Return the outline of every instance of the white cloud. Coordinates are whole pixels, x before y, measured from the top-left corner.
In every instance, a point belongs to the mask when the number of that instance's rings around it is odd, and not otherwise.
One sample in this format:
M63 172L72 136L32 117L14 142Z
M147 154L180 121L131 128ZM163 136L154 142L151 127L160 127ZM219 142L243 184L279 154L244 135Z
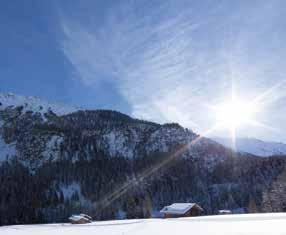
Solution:
M158 121L178 121L178 116L186 124L193 124L193 120L183 117L189 115L180 108L196 101L185 99L192 96L191 81L185 79L191 71L197 69L194 62L195 58L192 51L192 33L197 27L190 17L190 10L186 9L182 14L177 14L170 9L170 5L166 3L156 10L148 10L148 15L141 15L134 13L136 5L127 5L113 10L109 13L104 25L100 28L86 27L75 22L63 18L62 25L65 35L63 43L63 51L78 72L83 82L88 85L95 85L101 80L100 75L105 74L116 83L122 95L131 104L133 115L139 117L152 119Z
M160 122L178 122L185 126L190 127L200 132L210 127L214 120L206 105L220 102L228 97L231 85L231 79L234 79L239 93L250 99L262 92L271 84L275 84L281 77L269 80L278 58L272 55L266 59L262 57L248 54L248 47L259 37L270 29L261 27L256 34L251 31L252 26L247 30L228 37L226 21L238 24L250 15L255 16L249 24L255 24L255 20L261 23L265 17L256 17L261 14L265 16L267 8L263 7L247 12L243 11L238 15L228 11L229 4L221 5L213 4L207 9L200 9L202 13L198 15L196 6L188 4L179 4L167 0L158 5L153 4L149 1L125 1L125 4L116 4L105 16L103 24L94 24L90 22L76 21L66 16L62 15L61 22L65 38L62 43L64 53L77 72L81 81L90 86L96 86L101 83L103 79L108 79L118 88L120 93L130 104L133 116ZM280 92L275 94L280 100L285 96ZM248 57L257 59L251 63ZM255 48L258 52L262 48ZM272 63L266 60L271 58ZM258 11L263 8L263 12Z

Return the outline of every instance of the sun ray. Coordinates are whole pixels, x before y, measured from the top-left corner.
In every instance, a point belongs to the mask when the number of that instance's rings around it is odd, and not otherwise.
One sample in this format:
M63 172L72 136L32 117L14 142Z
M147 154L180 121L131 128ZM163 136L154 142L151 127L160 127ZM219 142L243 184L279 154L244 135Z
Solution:
M233 127L231 130L231 135L232 147L235 152L236 150L236 127Z
M286 84L286 79L283 80L277 83L271 87L261 94L255 97L253 101L251 102L254 104L263 103L261 104L268 102L266 103L270 103L276 100L277 99L273 99L273 98L267 101L264 99L271 97L276 97L272 94L278 91L276 90L281 87L285 84ZM285 97L286 95L283 94L283 97Z
M207 130L201 135L196 137L195 139L179 148L179 149L172 153L165 159L161 162L157 164L152 167L145 170L138 175L136 179L135 178L131 179L124 183L113 191L105 196L105 197L97 202L97 204L101 205L101 208L105 208L109 206L110 204L123 195L130 189L135 185L142 183L143 180L152 175L156 172L161 169L173 160L180 156L185 152L191 147L199 142L203 137L208 135L210 134L218 128L219 128L218 124Z
M233 149L236 150L236 134L238 126L245 124L250 125L261 127L273 131L279 132L279 130L273 128L256 120L255 119L254 114L259 111L260 105L267 101L265 100L273 95L272 94L284 84L286 80L282 81L275 85L256 97L252 102L247 102L239 99L237 95L236 96L234 79L232 71L230 67L231 79L231 96L229 102L222 104L214 106L213 105L205 104L209 108L217 113L217 117L218 119L215 125L190 142L186 144L181 147L176 151L172 153L168 156L163 161L156 164L150 168L143 170L138 176L128 180L97 202L103 207L106 207L126 193L134 186L140 184L148 177L149 177L159 170L165 167L169 163L181 155L186 151L192 146L196 144L202 137L210 134L216 130L226 128L230 130L232 145Z
M274 128L270 126L260 122L256 120L248 120L248 122L249 124L254 126L263 128L274 132L280 134L278 133L282 134L283 132L280 130L276 128Z
M238 97L235 92L235 86L233 76L230 69L231 87L231 94L230 101L214 106L208 105L206 106L215 111L217 117L217 121L220 125L222 129L229 129L231 138L232 146L233 149L236 150L236 134L238 126L247 125L254 126L266 129L276 133L281 133L281 131L268 125L262 123L256 120L256 114L262 111L263 108L270 103L272 103L286 96L281 92L281 88L286 84L286 79L279 82L274 85L262 93L258 95L251 101L243 100Z

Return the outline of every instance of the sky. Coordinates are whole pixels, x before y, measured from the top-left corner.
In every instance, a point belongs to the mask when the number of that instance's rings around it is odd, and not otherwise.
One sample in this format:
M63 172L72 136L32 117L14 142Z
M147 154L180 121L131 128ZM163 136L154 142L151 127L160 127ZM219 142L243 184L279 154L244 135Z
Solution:
M216 117L211 107L229 100L233 92L247 103L259 99L255 120L262 125L243 125L237 129L237 137L251 137L267 140L286 142L286 29L286 0L256 1L212 0L92 0L79 1L73 0L33 0L17 1L3 0L0 3L0 92L11 92L21 95L37 96L52 101L56 101L91 109L113 109L135 117L161 123L176 122L199 133L206 133L216 124ZM229 130L222 129L213 131L212 136L229 136Z

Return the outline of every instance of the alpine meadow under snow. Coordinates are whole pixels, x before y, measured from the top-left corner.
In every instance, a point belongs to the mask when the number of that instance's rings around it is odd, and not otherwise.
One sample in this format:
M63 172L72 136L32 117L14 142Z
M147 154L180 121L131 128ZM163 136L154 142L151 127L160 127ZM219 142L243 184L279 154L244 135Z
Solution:
M237 215L230 215L210 216L191 218L169 219L152 219L130 220L95 222L83 225L57 224L33 225L26 225L8 226L0 227L0 233L4 235L79 235L83 234L114 235L152 235L163 234L167 235L184 234L207 235L240 235L244 234L267 235L281 235L286 233L285 223L286 217L286 213L279 213L275 214L259 214Z

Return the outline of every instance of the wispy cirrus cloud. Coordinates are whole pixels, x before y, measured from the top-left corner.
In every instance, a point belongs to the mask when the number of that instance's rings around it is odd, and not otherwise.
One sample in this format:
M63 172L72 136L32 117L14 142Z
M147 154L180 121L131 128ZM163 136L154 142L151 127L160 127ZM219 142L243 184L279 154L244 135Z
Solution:
M186 9L181 13L172 10L170 2L166 1L156 8L150 9L144 14L136 13L137 4L130 3L110 11L104 24L100 27L85 27L77 22L66 20L62 20L62 27L66 38L63 43L63 51L80 75L80 79L86 84L96 86L104 75L104 79L110 79L116 84L121 94L129 101L134 116L160 121L168 121L175 120L185 123L194 124L191 118L183 118L188 115L181 110L181 106L188 106L188 101L183 94L191 94L197 91L196 87L192 88L187 78L190 73L198 68L194 60L192 32L199 26L199 22L194 22L190 16L192 9Z
M132 115L137 117L160 122L175 121L201 132L213 125L214 117L209 112L208 105L220 102L228 97L231 90L233 80L239 93L250 99L255 97L283 78L274 72L278 61L279 67L283 66L277 55L269 54L267 59L262 56L271 50L271 47L260 48L263 43L257 41L259 37L264 36L272 30L270 22L275 23L279 22L267 3L258 7L254 4L234 6L227 1L207 1L204 6L186 1L153 1L120 1L107 11L100 23L94 23L92 15L88 15L85 19L76 20L63 13L60 18L64 36L62 43L62 50L76 71L80 80L86 85L96 87L107 80L114 85L123 98L129 103ZM280 101L285 97L280 88L275 92ZM252 30L258 22L262 26L254 32ZM276 45L273 38L269 38L272 46ZM267 14L268 22L263 18ZM248 50L254 51L250 56ZM245 20L251 16L251 20Z

